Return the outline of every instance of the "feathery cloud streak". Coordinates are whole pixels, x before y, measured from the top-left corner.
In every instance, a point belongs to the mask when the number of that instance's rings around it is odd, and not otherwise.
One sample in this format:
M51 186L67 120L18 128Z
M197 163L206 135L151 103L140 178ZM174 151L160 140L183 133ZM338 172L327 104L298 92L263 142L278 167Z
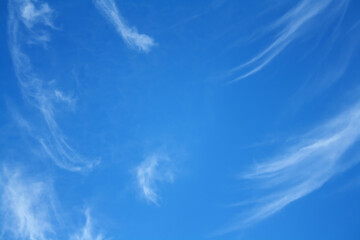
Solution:
M142 195L150 202L156 204L154 205L159 205L159 201L160 197L156 191L158 184L162 182L168 182L172 183L174 180L174 175L172 170L169 164L171 160L168 156L164 155L154 154L149 156L136 168L136 172L137 182L140 189Z
M271 44L258 54L247 62L232 69L228 72L228 75L232 75L246 67L249 67L249 70L227 83L232 83L248 77L262 70L266 66L288 46L288 45L301 36L302 31L306 25L307 27L315 17L326 11L328 17L341 13L348 6L348 0L342 0L336 3L334 10L329 11L328 7L335 1L331 0L318 1L302 0L297 6L290 10L284 15L272 24L268 30L281 29L279 33L276 34L276 38Z
M71 240L103 240L103 236L101 234L95 235L94 236L93 229L92 219L90 213L90 209L87 208L85 211L85 215L86 221L84 226L79 233L75 234L70 237Z
M54 222L57 218L56 206L52 187L44 181L40 180L35 180L25 176L17 169L14 170L4 167L0 175L0 216L2 232L6 236L11 236L17 239L39 240L56 239L57 234ZM86 223L77 233L71 235L69 239L74 240L104 240L101 234L94 234L92 219L90 214L90 210L88 207L85 211Z
M238 224L231 227L227 231L235 230L243 226L257 222L266 218L277 212L293 201L303 197L319 188L335 175L340 172L344 171L359 161L359 159L345 159L343 156L350 148L357 144L360 137L360 101L349 109L330 121L305 135L298 143L291 146L282 155L278 156L267 162L256 165L252 170L243 176L246 179L251 180L258 184L261 188L270 190L269 194L259 198L260 200L255 203L255 207L245 219Z
M17 239L42 240L48 239L54 232L51 220L55 212L54 212L51 187L44 182L25 178L19 171L15 171L4 168L0 177L1 201L1 207L2 231L6 233L9 232Z
M113 24L117 31L123 39L125 43L131 47L135 47L140 51L148 52L155 44L153 39L147 35L143 34L139 34L136 29L137 28L127 26L125 22L119 12L114 1L112 0L94 0L95 5L108 20Z
M67 142L55 119L54 107L56 102L60 101L71 104L72 100L60 91L56 89L49 83L39 79L32 69L30 58L22 51L22 46L30 42L40 44L46 43L51 40L47 30L54 28L52 17L53 11L46 2L41 4L36 1L26 0L10 0L8 5L9 7L8 32L9 36L9 47L16 75L19 81L20 86L25 99L34 105L41 113L47 125L49 132L40 137L35 137L40 143L44 150L48 155L58 166L71 171L78 171L86 169L91 169L96 163L87 160L80 156Z

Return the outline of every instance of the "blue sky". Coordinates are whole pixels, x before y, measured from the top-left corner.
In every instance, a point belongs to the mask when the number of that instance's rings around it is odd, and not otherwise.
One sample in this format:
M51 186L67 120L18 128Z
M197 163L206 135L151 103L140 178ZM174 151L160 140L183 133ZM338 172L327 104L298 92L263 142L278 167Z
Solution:
M165 239L358 239L360 235L360 142L360 90L359 79L360 2L355 0L239 1L154 1L88 0L70 1L10 0L0 2L1 55L0 60L0 135L0 235L0 239L58 240Z

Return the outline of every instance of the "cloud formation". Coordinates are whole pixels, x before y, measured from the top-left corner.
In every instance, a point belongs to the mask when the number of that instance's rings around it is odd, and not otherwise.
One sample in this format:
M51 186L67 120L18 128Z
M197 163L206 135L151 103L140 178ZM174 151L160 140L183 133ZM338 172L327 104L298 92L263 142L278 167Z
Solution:
M170 166L171 160L168 156L164 155L156 154L147 157L136 169L136 174L138 186L142 195L150 202L158 206L160 198L157 192L158 183L167 182L173 183L174 179L174 175L171 167Z
M241 222L229 228L228 232L239 228L262 220L274 214L292 202L297 200L303 197L324 185L332 177L359 162L359 159L355 159L344 157L345 153L354 146L357 145L360 137L360 101L349 109L328 122L299 138L298 143L291 145L280 155L273 158L269 161L257 165L249 172L242 177L255 183L262 189L261 193L268 192L264 197L263 193L254 204L255 206L248 216L244 218Z
M52 186L45 181L32 178L25 176L22 172L17 169L11 169L4 167L0 174L0 219L2 235L16 239L41 240L56 239L57 233L55 224L58 215L54 198L54 192ZM89 207L84 212L86 220L85 225L76 233L71 235L68 239L75 240L104 240L102 234L94 234L93 223Z
M8 6L9 10L8 29L10 51L16 75L18 79L21 90L26 100L38 109L42 115L48 128L46 133L34 136L39 142L47 154L58 166L71 171L79 171L92 168L98 162L89 161L82 157L67 143L66 139L58 125L55 118L55 103L59 101L64 101L70 103L71 99L58 90L53 88L48 82L41 80L33 70L30 57L22 51L22 46L28 43L29 38L32 42L41 43L48 42L50 38L47 29L53 28L52 17L53 11L46 2L41 4L36 1L26 0L10 0Z
M52 17L53 11L49 6L47 3L42 3L37 7L29 0L26 1L20 1L21 5L22 5L20 10L21 14L22 20L24 23L28 28L32 28L34 24L39 23L41 23L45 25L50 27L54 27L53 23L52 22Z
M4 168L0 176L1 209L2 231L5 233L9 233L17 239L42 240L50 239L54 232L52 222L51 224L54 213L54 206L51 187L42 181L37 181L24 177L19 170L11 170Z
M248 77L262 70L266 66L286 48L290 44L304 33L308 33L309 26L315 18L325 11L328 17L336 16L343 12L347 7L349 1L347 0L336 1L336 6L330 11L328 7L335 1L331 0L318 1L302 0L299 4L286 13L269 27L269 31L273 31L276 29L280 29L273 42L262 51L247 62L232 69L228 72L228 75L232 75L248 66L249 69L239 76L227 83L232 83ZM308 27L305 32L305 27Z
M77 233L71 236L70 239L71 240L102 240L104 239L102 235L100 234L94 234L92 220L90 213L90 209L88 207L85 211L85 213L86 221L84 226L79 233Z
M147 35L143 34L139 34L135 27L129 27L125 22L119 12L114 1L112 0L94 0L95 5L108 20L113 24L117 31L123 39L125 43L131 47L137 48L140 51L148 52L155 44L153 39Z

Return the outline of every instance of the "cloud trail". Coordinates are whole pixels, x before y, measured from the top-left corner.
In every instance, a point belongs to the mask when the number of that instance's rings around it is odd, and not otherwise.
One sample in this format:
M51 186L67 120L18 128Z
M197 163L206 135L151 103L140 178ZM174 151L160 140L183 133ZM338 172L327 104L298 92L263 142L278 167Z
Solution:
M28 0L10 0L8 5L9 11L8 24L9 46L12 59L16 75L18 79L21 90L26 100L31 103L39 110L43 117L48 128L48 134L44 134L42 137L38 136L34 136L39 142L48 155L58 166L71 171L80 171L92 168L97 162L88 161L82 157L67 143L66 138L63 134L56 121L54 111L56 102L63 101L70 103L71 99L58 90L53 88L50 84L40 79L32 69L31 60L22 50L22 46L28 43L29 38L34 43L42 44L48 42L50 38L47 32L47 28L54 28L52 17L53 11L46 2L41 4L36 1Z
M256 202L250 214L241 221L227 229L225 232L233 231L247 225L255 223L264 219L279 211L290 203L299 199L305 196L324 185L327 181L337 174L344 171L355 164L359 162L359 159L350 159L344 156L350 149L359 143L360 135L360 101L349 109L323 125L304 135L298 143L291 146L281 155L273 158L269 161L256 165L250 172L246 173L243 177L254 182L265 192L269 190L268 194L260 196Z
M155 44L153 39L147 35L143 34L139 34L136 29L137 28L130 27L126 24L119 12L114 1L112 0L94 0L94 3L104 16L113 24L117 31L123 39L125 43L131 47L135 47L140 51L148 52Z
M284 15L272 24L269 28L269 30L280 29L280 30L273 42L257 55L245 63L238 66L232 69L228 72L228 75L232 75L249 66L249 70L227 83L232 83L248 77L262 70L266 66L286 48L290 44L304 33L304 27L309 27L309 25L315 17L326 11L327 11L327 17L331 17L343 12L347 8L348 0L342 0L337 3L335 10L331 11L327 8L335 1L331 0L318 1L302 0L297 6L290 10Z
M54 217L54 206L51 187L44 182L40 181L36 181L26 178L18 170L11 170L4 168L0 176L1 210L0 218L2 223L2 229L3 233L9 233L17 239L42 240L50 239L54 232L52 222L52 217Z
M85 213L86 221L84 226L81 230L80 232L75 234L70 237L70 240L102 240L104 239L102 235L100 234L97 235L93 233L93 228L92 219L90 214L90 210L88 207L85 211Z
M168 182L172 183L174 180L174 175L172 170L168 163L172 160L165 155L154 154L147 157L136 169L136 174L138 186L140 190L142 195L150 202L156 204L154 205L159 205L160 198L156 190L159 183L164 182Z

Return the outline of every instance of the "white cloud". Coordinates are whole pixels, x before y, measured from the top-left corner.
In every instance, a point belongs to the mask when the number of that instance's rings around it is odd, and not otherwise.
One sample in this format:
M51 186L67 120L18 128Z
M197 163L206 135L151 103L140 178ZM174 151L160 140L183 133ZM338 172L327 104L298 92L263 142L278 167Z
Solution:
M159 205L160 198L157 192L158 183L167 182L173 183L174 179L174 175L172 169L169 164L171 164L171 160L168 156L164 155L156 154L147 157L136 169L136 174L138 186L140 188L141 194L150 202Z
M250 70L246 71L241 75L230 81L227 83L232 83L248 77L262 70L266 66L290 44L304 33L304 27L309 25L309 24L314 18L322 13L326 10L327 16L330 17L333 15L341 14L347 7L349 0L342 0L336 3L335 10L329 10L327 7L334 1L330 0L318 1L302 0L297 6L290 10L269 27L269 30L280 29L274 41L262 51L254 57L245 63L234 68L229 71L228 75L231 75L248 66Z
M132 47L136 47L140 51L148 52L155 44L153 39L147 35L143 34L139 34L135 28L127 26L125 22L119 12L113 0L94 0L94 2L97 7L102 13L115 27L118 32L125 42L127 44Z
M38 4L38 6L36 6L36 2L32 2L31 0L25 0L21 1L17 1L22 4L20 8L22 20L24 23L28 28L32 28L35 24L41 23L48 26L53 28L54 26L52 22L53 15L53 11L49 6L47 3Z
M264 219L279 211L290 203L303 197L324 185L330 179L336 174L345 170L359 162L359 159L346 158L344 155L350 148L357 144L360 137L360 103L356 103L354 106L330 121L310 132L301 138L298 143L290 146L287 149L282 155L275 157L269 161L256 165L251 171L244 175L245 178L259 184L262 190L261 194L269 189L269 194L258 197L254 207L248 216L244 218L241 222L230 227L225 231L231 231Z
M8 23L9 31L10 38L15 41L18 41L21 35L18 31L23 31L26 35L26 43L45 44L50 41L50 36L47 30L50 29L56 29L53 23L53 19L54 11L47 3L40 3L34 0L9 0L8 8L9 10L9 19Z
M51 187L42 181L36 181L24 177L19 171L15 171L4 168L0 176L1 202L1 207L2 231L5 233L9 233L16 238L35 240L43 240L51 239L50 236L54 233L52 224L51 224L54 213Z
M55 96L58 101L64 102L70 105L74 103L74 99L70 96L65 94L59 90L55 89L54 92Z
M47 35L43 30L40 31L32 29L39 25L53 26L51 21L53 10L45 3L39 5L37 1L25 0L11 0L9 3L9 17L8 21L9 41L10 50L16 75L20 84L22 92L26 100L35 106L41 113L48 128L48 131L38 136L32 133L42 146L44 151L58 166L71 171L78 171L90 169L98 163L89 161L81 156L70 146L58 125L55 118L55 103L60 100L70 103L72 99L52 87L46 82L40 79L32 69L31 60L22 50L22 46L27 42L27 38L41 40L48 40ZM25 28L21 26L20 22L24 22Z
M79 233L77 233L71 236L70 239L73 240L103 240L103 236L101 234L97 234L97 235L93 233L93 225L92 220L89 209L86 209L85 212L86 221L84 226Z
M28 177L23 174L18 170L14 170L4 167L0 175L0 218L2 237L8 237L16 239L41 240L57 239L56 224L58 215L54 198L53 190L51 186L48 182ZM69 239L74 240L104 240L102 234L94 234L93 220L90 214L90 209L85 209L85 215L86 221L83 227L76 233L70 236Z

